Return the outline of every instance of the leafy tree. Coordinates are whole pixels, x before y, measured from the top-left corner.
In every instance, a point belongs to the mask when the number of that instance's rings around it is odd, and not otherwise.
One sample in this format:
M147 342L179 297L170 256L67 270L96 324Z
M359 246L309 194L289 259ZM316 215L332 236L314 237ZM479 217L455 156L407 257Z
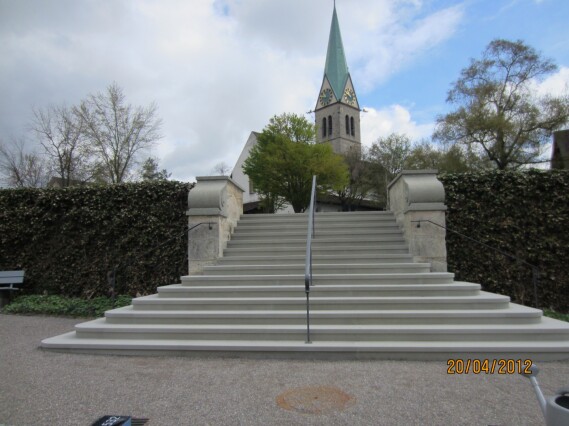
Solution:
M158 160L154 158L150 157L142 164L140 175L143 181L161 181L168 180L172 173L168 173L166 169L159 170Z
M70 109L64 106L52 106L43 109L41 108L33 110L32 130L36 133L48 159L53 174L60 179L60 186L69 187L73 180L88 180L91 174L89 162L89 154L85 142L85 132L84 120Z
M411 151L411 141L407 135L393 133L386 137L380 137L377 141L372 144L368 154L368 160L374 176L374 185L376 189L376 198L381 202L386 202L387 198L387 186L398 173L403 170L405 162Z
M335 194L338 198L344 211L350 211L355 207L359 206L363 200L367 198L374 189L373 180L373 174L370 165L366 160L367 155L356 150L351 150L343 155L344 161L348 169L349 182L346 186L335 191Z
M0 173L5 184L11 187L21 188L26 187L42 187L46 186L48 179L48 167L43 157L33 151L26 150L25 145L25 140L13 140L10 146L0 141Z
M485 155L498 169L515 168L525 164L540 162L541 147L548 142L552 132L566 123L569 118L569 98L566 94L558 96L539 96L535 89L535 84L557 69L556 65L519 40L514 42L506 40L498 39L491 42L484 51L481 59L471 59L470 65L462 70L460 78L455 82L448 94L447 101L457 106L457 110L438 118L434 137L445 142L462 144Z
M447 147L440 147L428 141L422 141L413 147L404 162L404 168L412 170L430 169L434 169L440 172L457 173L480 170L488 167L488 162L483 160L470 150L465 149L457 145L451 145Z
M315 144L315 127L302 116L292 114L283 114L273 117L258 138L257 143L251 150L249 158L245 161L243 169L252 181L257 191L262 195L271 197L277 205L283 201L289 203L293 208L295 212L302 212L307 208L310 202L310 195L313 175L317 175L318 190L323 191L342 188L348 184L348 172L341 156L333 153L332 148L329 144Z
M153 146L161 137L159 132L161 125L161 120L156 116L157 106L153 103L146 107L137 107L127 104L122 89L114 82L107 88L106 92L88 96L90 97L74 110L85 123L85 135L91 146L94 154L100 159L100 163L110 183L121 183L127 179L133 167L140 152Z

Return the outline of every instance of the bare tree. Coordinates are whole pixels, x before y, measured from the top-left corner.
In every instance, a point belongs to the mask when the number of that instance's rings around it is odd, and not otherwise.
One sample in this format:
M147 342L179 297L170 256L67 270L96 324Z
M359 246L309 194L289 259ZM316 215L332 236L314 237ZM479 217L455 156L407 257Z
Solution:
M34 151L27 152L25 148L25 141L21 139L16 141L12 141L11 146L6 145L0 141L0 172L3 181L7 186L20 188L25 187L44 187L47 183L48 175L47 166L44 159Z
M212 174L215 175L224 176L228 176L231 170L229 166L224 162L221 162L216 164L212 170Z
M138 155L155 144L161 137L160 133L161 121L156 115L157 106L153 103L146 107L134 106L127 104L122 89L114 82L107 88L106 92L88 96L90 97L74 110L85 121L85 135L90 143L94 154L99 158L102 167L110 183L120 183L126 180L135 164Z
M90 174L88 165L89 155L85 145L85 139L84 135L85 123L81 116L64 106L56 106L52 105L44 109L33 109L34 117L32 123L32 129L38 136L40 142L49 158L51 167L55 175L60 178L62 187L68 187L73 180L87 180Z

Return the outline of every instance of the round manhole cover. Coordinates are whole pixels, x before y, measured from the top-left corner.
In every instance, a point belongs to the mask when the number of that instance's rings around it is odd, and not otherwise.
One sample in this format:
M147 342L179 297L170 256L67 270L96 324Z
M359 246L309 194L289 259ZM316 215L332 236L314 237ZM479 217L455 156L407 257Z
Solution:
M336 387L324 386L316 386L314 387L307 387L291 389L279 395L276 400L279 407L287 410L310 414L322 414L332 412L342 411L351 406L355 403L355 399L351 396Z

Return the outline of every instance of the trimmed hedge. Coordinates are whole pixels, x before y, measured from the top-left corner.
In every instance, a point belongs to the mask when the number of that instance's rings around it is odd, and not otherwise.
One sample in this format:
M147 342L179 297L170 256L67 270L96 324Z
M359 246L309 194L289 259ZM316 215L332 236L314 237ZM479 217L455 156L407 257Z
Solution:
M116 293L130 295L155 293L157 286L179 282L180 276L187 273L187 197L192 185L176 182L167 181L106 186L59 189L32 189L0 190L0 270L26 269L24 294L52 294L73 297L91 298L110 294L106 273L118 264ZM541 274L539 284L539 306L563 313L569 312L569 269L565 263L569 258L569 233L564 228L569 225L569 172L528 170L524 172L492 172L440 175L446 191L447 227L514 255L539 267ZM448 269L456 273L456 279L480 283L485 290L508 295L516 302L533 306L532 274L529 267L471 242L451 232L447 232Z
M569 173L565 171L528 170L523 172L505 171L441 175L440 179L445 187L447 210L447 227L508 253L539 267L540 274L538 292L540 308L550 308L559 312L569 312L569 269L566 263L569 259ZM480 283L485 290L511 296L514 302L534 306L534 297L531 268L472 242L451 232L447 232L447 246L449 270L455 272L456 279Z
M26 270L24 293L47 294L88 298L109 295L110 288L107 273L117 265L116 294L130 295L155 293L157 286L179 282L180 276L187 273L187 216L187 196L192 185L173 181L164 181L90 187L75 187L63 189L18 189L0 190L0 270ZM169 242L157 248L163 241Z

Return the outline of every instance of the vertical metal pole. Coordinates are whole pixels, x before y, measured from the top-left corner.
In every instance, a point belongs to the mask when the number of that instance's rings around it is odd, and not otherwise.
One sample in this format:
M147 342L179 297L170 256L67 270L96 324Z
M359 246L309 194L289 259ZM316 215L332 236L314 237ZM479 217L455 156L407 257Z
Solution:
M306 296L307 316L307 334L305 343L309 344L312 343L310 339L310 324L309 305L309 291L306 291Z

